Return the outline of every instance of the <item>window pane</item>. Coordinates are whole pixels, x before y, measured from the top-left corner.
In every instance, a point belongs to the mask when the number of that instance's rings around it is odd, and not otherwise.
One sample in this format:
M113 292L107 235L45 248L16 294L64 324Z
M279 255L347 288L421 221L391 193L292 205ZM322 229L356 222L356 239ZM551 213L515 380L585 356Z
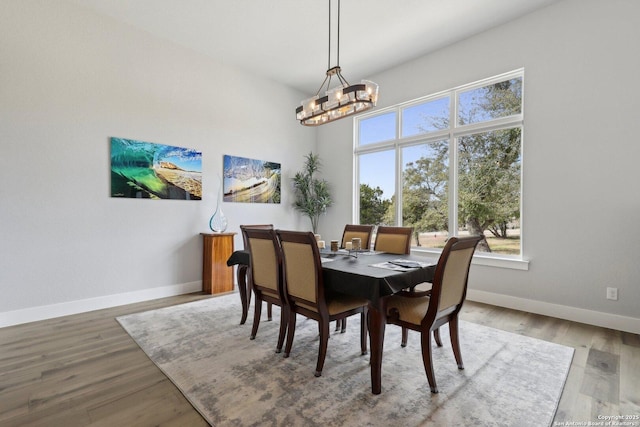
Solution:
M458 104L458 125L465 125L509 116L521 113L522 99L522 77L512 79L459 93Z
M412 246L418 246L430 248L443 248L448 235L448 171L449 161L448 150L449 144L447 140L432 143L409 147L402 149L403 169L403 182L402 203L403 226L414 226L414 235L412 239Z
M459 236L484 234L487 238L478 245L478 251L517 255L521 254L520 235L521 146L521 127L474 134L459 138L458 143L459 165L458 178L459 182L458 203Z
M395 225L395 211L393 204L395 189L395 150L386 151L368 154L359 155L359 171L360 175L359 179L360 189L360 224L387 225Z
M383 114L359 121L359 145L364 145L389 140L395 139L396 135L396 111Z
M446 97L425 103L405 108L401 111L402 117L402 137L408 137L448 128L449 126L449 112L450 98Z

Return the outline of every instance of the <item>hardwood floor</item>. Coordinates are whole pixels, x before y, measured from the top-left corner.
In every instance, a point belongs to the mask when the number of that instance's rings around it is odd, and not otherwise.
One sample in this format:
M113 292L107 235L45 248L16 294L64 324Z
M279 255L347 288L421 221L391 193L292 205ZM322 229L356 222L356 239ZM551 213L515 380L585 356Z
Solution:
M204 294L189 294L0 329L0 426L207 426L206 422L177 389L147 357L114 319L118 316L211 297ZM573 347L576 351L555 421L597 422L599 415L640 415L640 335L631 334L467 301L463 309L464 320ZM506 425L518 425L514 420L504 420Z

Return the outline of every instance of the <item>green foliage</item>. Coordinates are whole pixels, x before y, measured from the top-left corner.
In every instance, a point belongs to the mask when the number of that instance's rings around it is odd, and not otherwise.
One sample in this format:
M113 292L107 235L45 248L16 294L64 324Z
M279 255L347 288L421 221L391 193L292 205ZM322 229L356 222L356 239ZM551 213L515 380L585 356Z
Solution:
M403 225L414 227L416 242L420 245L418 237L419 232L448 230L448 161L447 157L448 147L446 143L439 142L440 147L435 157L427 155L420 158L415 162L407 163L403 175Z
M472 234L484 234L485 229L491 231L496 237L505 238L508 224L519 220L521 176L520 160L521 128L510 128L467 135L458 139L458 227L467 227ZM413 226L417 234L421 232L446 230L448 218L448 141L429 143L430 153L413 162L406 165L403 178L403 224ZM457 119L461 125L520 113L522 98L521 79L514 79L480 88L466 110L461 112ZM424 128L449 129L448 118L426 117ZM485 240L479 246L480 250L491 251Z
M466 224L474 232L478 233L488 229L498 232L502 229L506 233L506 224L519 218L520 192L520 129L516 128L471 135L459 139L459 184L460 188L459 219L461 227ZM506 237L505 233L496 237Z
M294 208L309 218L311 222L313 232L316 233L320 215L325 213L328 207L332 206L332 201L327 181L323 179L319 179L314 176L320 169L321 164L318 156L310 152L306 157L304 168L302 171L296 173L293 179L294 189L295 193Z
M385 213L391 204L390 200L382 198L383 191L380 187L372 188L366 184L360 184L360 224L378 224L383 223Z

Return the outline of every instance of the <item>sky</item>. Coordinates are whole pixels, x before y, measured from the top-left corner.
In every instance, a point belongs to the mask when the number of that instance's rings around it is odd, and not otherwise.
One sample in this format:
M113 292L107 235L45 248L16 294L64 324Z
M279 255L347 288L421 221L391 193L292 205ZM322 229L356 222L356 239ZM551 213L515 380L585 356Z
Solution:
M360 145L365 145L392 140L402 137L409 137L429 132L437 129L426 118L431 117L448 120L449 114L450 97L447 96L427 102L422 102L416 105L410 105L402 108L402 123L398 125L397 111L392 111L359 121ZM383 198L388 199L395 193L395 152L393 148L387 151L378 152L359 156L360 182L368 184L371 188L380 187L383 191ZM417 146L402 149L403 165L429 154L428 146L424 144ZM400 128L401 132L396 132L396 128Z

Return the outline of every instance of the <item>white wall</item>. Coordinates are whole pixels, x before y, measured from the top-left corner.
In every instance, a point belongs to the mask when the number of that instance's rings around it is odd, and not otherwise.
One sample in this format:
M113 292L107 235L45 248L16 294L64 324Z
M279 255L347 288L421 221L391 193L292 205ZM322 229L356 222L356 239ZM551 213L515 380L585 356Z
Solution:
M279 162L283 166L282 204L272 205L223 203L223 209L229 220L229 231L239 232L239 224L263 222L286 228L299 228L304 220L291 210L290 178L302 165L306 153L315 148L315 133L301 126L293 119L293 109L304 95L257 76L250 75L105 17L58 0L2 0L0 10L0 326L155 297L201 289L202 247L200 232L207 232L221 173L223 153ZM117 199L110 197L109 137L113 136L193 148L203 152L203 201ZM235 247L243 247L238 234Z
M640 61L637 51L640 38L640 2L633 0L567 0L378 75L368 77L380 85L380 106L384 107L519 68L525 67L525 98L523 222L523 251L530 264L528 272L474 265L470 277L470 298L589 323L640 332L640 230L637 225L640 212L640 192L638 171L640 123L640 82L637 77ZM353 123L345 119L319 129L318 150L325 163L324 173L331 182L340 201L351 199ZM329 225L351 221L352 213L349 204L339 203L322 219L320 233L337 235ZM607 285L619 288L619 301L604 299Z
M201 231L206 233L224 153L281 162L283 167L282 205L223 204L231 232L247 222L268 222L284 228L308 229L307 221L290 208L289 178L302 164L304 155L316 147L316 131L299 126L288 112L305 95L243 72L60 0L2 0L0 10L0 326L193 290L201 287ZM380 107L387 106L521 67L525 68L525 97L523 247L530 264L528 272L473 265L470 286L471 298L640 333L640 231L637 226L640 203L638 182L640 87L637 42L640 38L640 4L634 0L567 0L371 78L381 85ZM199 202L113 199L109 197L109 140L110 135L202 150L205 199ZM327 238L338 235L352 216L352 121L342 120L317 129L318 151L324 163L324 174L332 183L336 203L320 222L320 232ZM619 287L619 302L605 300L605 286ZM250 99L252 90L263 95ZM347 57L342 64L348 76Z

